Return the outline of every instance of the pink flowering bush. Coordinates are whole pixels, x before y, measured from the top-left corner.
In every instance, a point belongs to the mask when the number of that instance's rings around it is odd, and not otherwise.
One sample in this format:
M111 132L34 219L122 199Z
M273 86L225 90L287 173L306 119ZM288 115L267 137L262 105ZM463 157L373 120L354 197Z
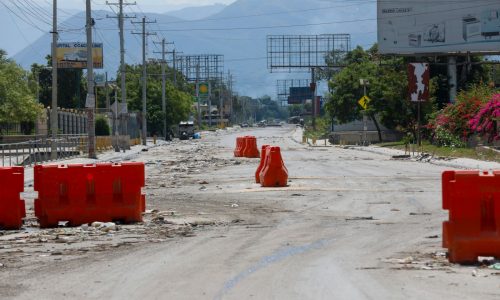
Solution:
M426 127L433 144L440 146L457 147L465 147L470 136L478 131L472 125L471 120L475 118L493 96L495 92L487 86L478 84L478 85L471 86L469 90L463 91L459 94L454 104L450 104L440 111L429 117L429 122Z
M500 121L500 94L495 94L490 101L483 106L479 111L469 122L471 129L483 136L487 137L489 143L500 139L499 129Z

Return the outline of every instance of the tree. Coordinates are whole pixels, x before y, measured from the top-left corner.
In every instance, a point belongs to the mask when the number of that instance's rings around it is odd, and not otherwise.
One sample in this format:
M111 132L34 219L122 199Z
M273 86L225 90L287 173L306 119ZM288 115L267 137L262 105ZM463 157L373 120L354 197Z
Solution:
M7 58L7 53L3 50L0 49L0 122L4 123L11 122L34 122L41 111L41 107L36 101L34 93L30 88L27 73L13 61Z
M86 83L82 69L58 69L58 107L67 108L85 108L85 98L87 93L86 88ZM46 107L51 106L52 100L52 71L50 68L52 61L50 54L46 56L47 64L45 65L34 64L31 66L32 80L38 80L40 89L39 90L39 101Z
M192 90L188 84L178 75L178 84L176 88L168 79L166 83L166 114L163 113L162 108L161 76L156 75L161 73L160 64L156 63L148 63L148 72L155 75L148 77L147 86L147 120L148 131L153 135L158 135L162 133L163 129L163 121L166 117L167 127L178 124L181 121L187 120L192 110L192 97L187 91ZM128 108L132 111L142 111L142 66L138 65L126 65L126 77ZM173 70L168 67L167 78L173 78L168 74L172 74ZM120 79L120 73L116 76Z
M292 116L300 116L302 113L303 109L302 105L298 104L293 104L288 106L289 115Z
M403 58L387 58L379 55L377 45L366 51L359 46L344 57L346 67L332 77L329 83L330 92L326 106L328 113L340 123L346 123L361 119L364 113L372 119L377 128L380 142L382 139L381 132L378 120L389 129L397 129L404 132L410 132L416 136L416 105L407 100L407 61ZM366 111L358 104L358 100L365 94L359 79L368 79L367 94L371 100ZM433 110L432 102L422 105L423 117Z

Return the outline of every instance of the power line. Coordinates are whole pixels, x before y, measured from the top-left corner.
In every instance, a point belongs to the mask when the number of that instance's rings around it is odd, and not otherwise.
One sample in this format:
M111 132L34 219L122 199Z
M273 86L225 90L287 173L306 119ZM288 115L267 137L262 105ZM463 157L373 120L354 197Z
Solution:
M369 4L377 4L377 0L354 0L353 3L349 4L330 6L328 6L313 8L297 10L282 11L276 12L264 13L244 15L224 17L225 18L208 18L196 20L187 20L175 21L160 23L158 24L168 24L191 23L211 21L221 21L233 19L249 18L256 17L287 14L298 13L311 12L325 10L348 7L357 6L364 3ZM440 3L442 4L465 3L471 2L468 0L441 0ZM410 3L414 2L413 0L409 1L405 1L383 0L379 0L379 2L396 3ZM498 0L478 0L482 2L487 2L496 3ZM345 0L341 0L337 1L328 1L331 2L340 2L345 3Z
M0 3L1 4L9 11L22 21L28 25L44 33L47 33L47 30L41 29L40 27L33 23L20 16L15 12L8 6L5 3L1 2Z
M324 22L301 24L279 25L260 26L252 27L235 27L213 28L196 28L174 29L160 29L157 31L164 32L185 32L208 31L224 31L247 30L256 30L267 29L284 28L301 27L316 26L338 24L354 23L361 22L374 21L388 19L393 19L388 17L386 18L367 18L346 20L338 21ZM406 15L401 17L407 18L413 16L434 14L442 12L454 11L491 5L489 4L485 4L483 5L478 5L453 9L447 8L443 10L436 10L430 13L428 12L418 13ZM454 18L448 20L456 20Z

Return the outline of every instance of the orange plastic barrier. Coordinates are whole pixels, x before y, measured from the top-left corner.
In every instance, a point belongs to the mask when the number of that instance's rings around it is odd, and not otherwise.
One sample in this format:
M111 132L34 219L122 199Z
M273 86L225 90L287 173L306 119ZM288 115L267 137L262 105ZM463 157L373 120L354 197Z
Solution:
M236 147L234 151L234 157L242 157L242 151L244 147L244 143L245 143L244 137L237 137L236 142Z
M4 168L0 168L0 227L3 229L19 229L24 224L22 219L26 216L25 209L25 202L20 198L20 194L24 191L24 167L6 167Z
M268 147L266 150L266 158L265 165L263 169L260 174L260 182L262 187L283 187L287 186L288 178L288 171L284 164L281 156L280 147Z
M261 158L260 163L255 173L255 175L256 183L260 183L260 174L265 165L266 159L266 150L271 146L269 145L263 145L261 148Z
M443 203L443 209L449 210L449 221L443 223L443 247L448 249L448 257L450 262L457 263L466 263L477 262L478 256L484 256L500 258L500 170L492 173L473 171L445 171L442 175Z
M35 214L42 228L57 226L59 221L68 221L70 225L75 226L96 221L106 222L117 221L126 223L142 221L142 214L145 210L145 198L140 189L145 186L145 168L144 163L126 163L118 164L104 163L106 164L88 165L78 164L65 166L51 165L44 166L38 165L34 167L34 188L38 193L38 199L35 199Z
M257 141L256 137L252 136L249 136L245 137L245 145L244 149L242 153L243 157L250 158L259 158L260 156L259 149L258 151Z

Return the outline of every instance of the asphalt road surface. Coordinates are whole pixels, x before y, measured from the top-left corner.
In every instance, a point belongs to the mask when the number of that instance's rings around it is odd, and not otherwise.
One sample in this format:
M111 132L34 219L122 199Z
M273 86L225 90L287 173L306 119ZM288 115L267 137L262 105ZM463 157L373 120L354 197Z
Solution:
M36 267L21 264L18 269L0 268L0 298L27 299L500 299L499 273L480 265L464 266L449 264L441 247L441 227L448 215L441 207L441 173L446 167L408 160L395 160L386 155L334 147L309 147L298 142L294 127L277 128L255 128L211 134L198 141L188 141L153 148L136 158L147 163L147 180L148 208L174 211L185 218L209 220L205 225L194 228L192 235L175 237L158 243L148 242L60 260L49 261ZM259 145L268 144L281 146L284 161L290 173L289 187L263 189L252 181L258 160L232 158L236 135L257 135ZM214 163L196 168L180 177L173 177L154 161L176 157L172 164L185 164L194 158L189 153L208 158ZM173 180L178 185L170 186Z

